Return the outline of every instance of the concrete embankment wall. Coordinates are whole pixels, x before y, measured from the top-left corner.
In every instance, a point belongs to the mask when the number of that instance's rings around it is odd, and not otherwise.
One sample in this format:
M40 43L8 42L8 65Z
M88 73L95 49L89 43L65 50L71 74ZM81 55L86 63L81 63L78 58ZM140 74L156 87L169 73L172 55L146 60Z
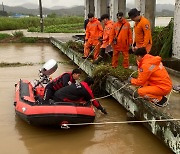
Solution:
M120 90L119 90L123 85L124 87L124 83L120 82L117 78L110 76L109 75L106 81L106 91L110 94L114 92L114 91L118 91L112 95L124 108L139 120L145 120L150 121L142 124L146 127L155 135L169 147L173 152L178 153L180 154L180 126L179 122L175 121L167 121L159 122L153 120L170 119L174 119L168 115L161 110L161 109L146 101L142 99L133 99L133 95L134 91L132 87L131 86L127 86ZM92 63L88 61L84 62L84 59L81 58L82 54L76 52L70 49L65 49L60 41L54 38L50 38L52 44L59 49L78 65L81 69L89 75L92 76L95 67ZM134 96L137 96L136 92Z

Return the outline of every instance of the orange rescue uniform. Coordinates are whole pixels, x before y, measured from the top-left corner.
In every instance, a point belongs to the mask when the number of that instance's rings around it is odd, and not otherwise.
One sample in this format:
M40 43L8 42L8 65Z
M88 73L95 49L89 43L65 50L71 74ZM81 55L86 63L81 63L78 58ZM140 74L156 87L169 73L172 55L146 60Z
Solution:
M105 25L103 33L103 45L102 43L101 48L105 48L110 44L109 39L110 32L112 31L113 26L114 22L112 20L108 20Z
M133 85L142 86L142 87L138 89L138 94L143 97L146 98L155 103L159 102L162 98L164 96L170 93L170 92L172 88L172 82L166 70L162 64L161 59L162 58L158 56L154 56L147 54L141 59L141 60L138 65L138 71L139 69L138 77L137 79L133 78L132 77L131 82Z
M132 33L129 22L128 22L124 18L122 22L119 22L119 21L115 23L111 32L110 37L110 44L112 44L113 49L112 66L114 68L118 66L119 54L121 51L123 55L123 64L122 64L124 68L128 68L129 66L129 47L132 43ZM115 38L117 37L117 44L113 44L113 39ZM118 33L122 25L123 23L123 26L119 34L119 36ZM116 36L118 35L118 37Z
M151 29L149 20L142 16L141 15L140 21L135 23L134 29L135 35L135 42L132 42L137 44L135 45L139 48L145 47L148 54L150 51L152 46L152 42Z
M88 24L87 25L86 30L85 34L86 32L86 38L85 36L86 43L84 45L84 57L88 57L88 56L90 52L90 48L91 46L95 46L94 53L94 60L96 60L98 58L101 44L100 45L100 41L98 39L102 37L103 33L103 28L101 24L97 18L94 18L91 22L90 20Z

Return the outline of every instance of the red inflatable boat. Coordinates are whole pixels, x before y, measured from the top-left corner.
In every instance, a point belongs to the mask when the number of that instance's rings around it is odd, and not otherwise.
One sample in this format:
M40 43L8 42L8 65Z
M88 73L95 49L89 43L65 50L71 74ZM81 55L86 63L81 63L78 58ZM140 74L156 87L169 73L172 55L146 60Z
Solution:
M94 121L95 117L95 112L93 107L91 103L63 102L57 102L51 101L48 103L44 104L39 97L43 97L42 96L44 89L44 87L40 83L44 82L45 77L47 80L47 76L43 74L43 79L39 80L35 80L39 82L37 83L35 87L30 81L25 80L21 80L16 84L15 89L15 99L14 103L15 107L15 111L18 116L30 124L37 125L60 125L64 124L85 123L90 123Z

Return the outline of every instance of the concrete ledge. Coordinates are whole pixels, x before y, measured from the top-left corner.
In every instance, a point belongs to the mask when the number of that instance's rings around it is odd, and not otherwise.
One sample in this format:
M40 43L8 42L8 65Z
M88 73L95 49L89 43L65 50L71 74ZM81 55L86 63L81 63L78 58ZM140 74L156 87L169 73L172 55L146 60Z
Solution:
M51 43L56 47L62 51L60 52L62 52L68 56L71 60L73 60L76 65L77 65L85 72L89 75L92 76L93 72L94 68L95 69L94 65L90 62L88 61L84 62L84 59L81 58L82 55L81 54L74 51L70 49L65 49L63 43L59 40L54 38L50 38Z
M127 111L132 113L137 119L142 120L151 120L170 119L174 119L162 110L164 109L162 109L157 107L147 101L146 101L142 99L135 99L135 100L132 98L134 89L130 86L127 86L119 91L112 95ZM169 147L172 151L176 153L180 153L180 126L179 122L175 121L158 122L155 121L151 122L143 123L144 126L155 135ZM73 60L75 64L76 64L89 75L92 76L93 72L94 68L95 69L94 65L88 61L87 60L84 64L84 59L81 58L82 55L70 49L65 49L62 42L54 38L50 38L50 40L54 46L58 48L72 60ZM125 83L120 82L117 78L110 76L108 76L106 83L106 91L111 94L112 92L116 91L121 88L124 84Z

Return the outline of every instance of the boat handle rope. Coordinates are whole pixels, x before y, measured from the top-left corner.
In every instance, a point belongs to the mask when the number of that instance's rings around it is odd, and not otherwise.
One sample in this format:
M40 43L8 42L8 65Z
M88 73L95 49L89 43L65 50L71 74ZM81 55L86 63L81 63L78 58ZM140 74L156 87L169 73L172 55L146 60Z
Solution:
M61 128L65 129L69 129L71 125L72 126L78 126L93 125L100 125L115 124L123 124L138 123L142 123L157 122L166 122L170 121L168 122L173 121L180 121L180 119L158 119L160 120L153 119L155 120L148 120L134 121L123 121L115 122L117 121L113 122L101 122L97 123L99 122L93 123L84 123L70 124L63 124L62 123Z

